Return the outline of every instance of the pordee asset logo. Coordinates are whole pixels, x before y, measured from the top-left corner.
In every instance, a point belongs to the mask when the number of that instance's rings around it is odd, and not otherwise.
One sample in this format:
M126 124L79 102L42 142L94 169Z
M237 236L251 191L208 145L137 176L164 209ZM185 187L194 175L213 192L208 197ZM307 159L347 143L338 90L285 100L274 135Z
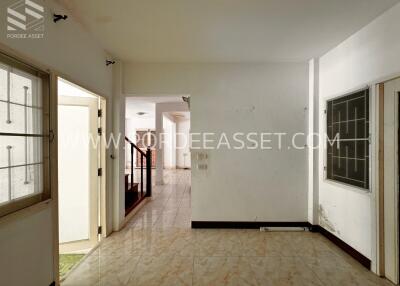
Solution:
M20 0L7 7L7 38L18 39L40 39L44 37L44 6L39 4L39 0L31 1L33 0Z

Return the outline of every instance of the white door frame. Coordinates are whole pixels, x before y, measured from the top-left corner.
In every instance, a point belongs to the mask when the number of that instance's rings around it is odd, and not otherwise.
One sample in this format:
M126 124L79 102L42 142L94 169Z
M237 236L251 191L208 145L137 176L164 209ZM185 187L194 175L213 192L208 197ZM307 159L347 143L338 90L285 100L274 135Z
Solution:
M97 174L97 169L99 164L98 149L91 145L91 142L89 140L90 147L89 149L90 155L89 167L90 165L89 181L89 239L86 239L78 241L64 243L60 243L60 253L70 252L80 250L93 248L98 242L98 237L99 215L100 211L99 204L99 180ZM89 128L90 134L94 140L97 138L98 120L97 112L98 110L98 98L91 98L68 96L58 96L58 106L80 106L89 107Z
M378 85L379 105L379 145L379 188L377 196L377 231L377 242L378 274L387 278L395 283L399 283L399 181L399 166L398 148L399 108L400 79L394 79Z

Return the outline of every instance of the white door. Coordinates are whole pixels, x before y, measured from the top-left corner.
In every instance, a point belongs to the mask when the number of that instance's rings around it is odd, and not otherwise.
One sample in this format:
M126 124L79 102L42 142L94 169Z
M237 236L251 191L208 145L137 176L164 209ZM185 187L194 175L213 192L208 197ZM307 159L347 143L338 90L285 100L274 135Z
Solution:
M394 283L399 283L399 220L398 222L399 214L398 206L399 204L399 196L398 143L399 113L400 78L389 82L385 83L384 88L384 222L385 276Z
M99 211L99 203L98 156L98 116L98 98L67 96L59 96L58 113L58 131L59 199L59 233L60 251L61 253L84 250L92 248L98 241Z

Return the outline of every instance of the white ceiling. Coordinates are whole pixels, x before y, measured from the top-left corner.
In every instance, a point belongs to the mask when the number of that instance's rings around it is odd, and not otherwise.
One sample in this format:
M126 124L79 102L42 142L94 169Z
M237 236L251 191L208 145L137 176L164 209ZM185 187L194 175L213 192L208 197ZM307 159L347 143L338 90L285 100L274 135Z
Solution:
M167 112L170 116L174 117L176 121L190 120L190 112Z
M97 96L93 93L81 87L62 78L58 78L58 84L57 82L58 88L58 96L82 97L97 98Z
M139 62L254 62L280 61L303 61L324 54L398 2L398 0L114 0L58 0L89 30L108 52L121 60Z
M142 118L140 119L149 118L155 118L155 103L148 102L139 100L133 100L127 99L126 104L126 118ZM142 115L138 115L137 112L144 112L147 114Z
M155 95L151 96L141 96L127 97L126 100L127 104L130 103L135 102L139 102L158 103L170 103L183 102L182 96L188 96L186 95Z
M184 102L183 101L181 96L164 96L142 97L126 97L126 118L143 119L147 118L151 119L155 118L155 109L156 103ZM138 115L138 112L144 112L147 114L142 115Z

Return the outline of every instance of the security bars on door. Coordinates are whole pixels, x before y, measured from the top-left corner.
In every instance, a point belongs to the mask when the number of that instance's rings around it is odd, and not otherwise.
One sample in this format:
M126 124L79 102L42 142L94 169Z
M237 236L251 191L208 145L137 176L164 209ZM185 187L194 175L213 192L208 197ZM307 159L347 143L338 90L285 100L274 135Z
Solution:
M49 97L49 79L48 75L0 53L0 216L6 214L48 198L50 193L49 186L49 135L48 105Z
M328 137L327 144L327 160L326 165L327 179L333 180L359 187L369 190L369 89L348 95L327 102L327 133Z

